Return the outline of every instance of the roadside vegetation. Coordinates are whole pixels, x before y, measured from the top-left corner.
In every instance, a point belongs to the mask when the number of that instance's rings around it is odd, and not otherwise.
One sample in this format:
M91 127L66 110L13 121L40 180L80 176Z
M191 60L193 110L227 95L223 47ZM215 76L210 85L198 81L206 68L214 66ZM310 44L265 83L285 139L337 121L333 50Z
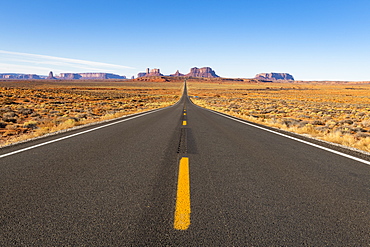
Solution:
M370 84L353 85L349 84L287 83L263 83L229 82L220 81L210 82L188 80L188 92L195 104L257 123L340 144L370 152ZM156 82L54 82L0 82L0 147L16 142L36 137L81 125L92 123L171 105L178 101L181 93L183 81L162 83Z
M40 85L31 82L17 83L12 84L8 82L3 85L0 81L0 146L6 145L16 142L36 137L77 126L124 116L130 114L168 106L173 104L178 100L181 93L182 83L150 83L152 84L138 82L132 83L125 83L123 82L107 87L108 83L102 82L101 83L72 85L74 83L60 84L53 83Z
M188 91L193 102L203 107L222 112L257 123L301 134L370 152L370 84L357 85L343 84L332 85L313 83L292 84L270 83L245 84L241 83L224 84L208 83L189 83Z

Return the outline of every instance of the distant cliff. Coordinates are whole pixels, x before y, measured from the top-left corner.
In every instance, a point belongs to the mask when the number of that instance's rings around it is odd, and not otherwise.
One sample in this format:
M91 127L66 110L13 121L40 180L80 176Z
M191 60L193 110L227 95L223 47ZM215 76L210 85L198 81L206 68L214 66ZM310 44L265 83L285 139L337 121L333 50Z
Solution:
M191 77L195 77L210 78L214 78L219 77L210 67L206 67L200 68L194 67L193 69L192 67L190 73L189 73L184 76Z
M58 79L73 80L80 79L84 80L91 79L127 79L125 78L127 77L114 74L106 73L62 73L58 76L54 76L52 72L51 73L50 71L49 76L42 76L34 74L24 74L8 73L0 74L0 79L13 79L17 80L30 79L47 79L51 80Z
M186 76L178 71L180 70L178 70L174 73L176 74L172 74L169 76L177 77L181 77Z
M147 72L142 72L138 73L137 77L139 78L141 77L156 76L162 76L164 75L160 73L160 69L156 69L156 68L151 70L150 71L148 67L146 71Z
M8 73L3 73L5 74L0 74L0 79L44 79L39 76L35 74L24 74Z
M54 80L58 78L55 78L52 71L50 71L49 74L49 76L45 79L50 80Z
M274 81L279 80L294 80L293 76L288 73L275 73L271 72L273 73L261 73L256 75L255 78L255 79L260 80Z
M56 77L60 79L72 80L81 79L81 80L96 79L126 79L126 77L115 74L105 73L61 73L59 77Z
M179 72L179 70L178 70L173 74L172 74L168 76L175 77L192 77L211 78L215 78L220 77L209 67L205 67L201 68L193 67L195 68L191 68L190 73L186 74L186 75ZM161 74L159 69L155 69L149 70L149 68L145 71L147 72L142 72L138 73L137 77L139 78L144 77L163 76L163 74Z

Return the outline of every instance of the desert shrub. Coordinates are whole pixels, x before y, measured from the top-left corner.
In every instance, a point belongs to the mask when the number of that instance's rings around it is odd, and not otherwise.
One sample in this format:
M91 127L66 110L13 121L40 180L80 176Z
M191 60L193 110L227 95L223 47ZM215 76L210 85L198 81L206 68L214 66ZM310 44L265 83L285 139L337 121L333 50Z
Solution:
M299 125L300 121L292 118L284 118L281 120L281 124L286 125L284 126L290 127Z
M350 125L354 123L353 120L349 119L346 119L339 122L342 124L349 124Z
M18 113L24 115L29 115L33 113L35 111L32 109L27 108L23 108L19 110L18 109Z
M308 124L310 123L307 121L301 121L299 124L300 129L301 128L307 125Z
M25 128L36 129L38 124L38 122L36 121L28 121L23 124L23 125Z
M318 126L320 127L315 127L316 130L322 132L328 132L330 128L326 126Z
M358 112L356 115L356 116L361 117L366 116L366 113L362 112Z
M79 119L87 118L88 116L88 114L84 113L79 113L81 114L78 114L75 116Z
M370 120L363 120L360 124L364 127L370 127Z
M315 120L310 123L313 125L323 125L325 124L321 121L319 120Z
M16 113L12 111L8 111L10 112L6 112L3 114L3 118L14 118L16 115Z
M64 121L59 123L54 129L54 131L70 128L76 126L76 121L73 119L68 119Z
M18 126L15 124L7 124L7 127L6 125L5 129L10 130L16 130Z
M16 123L17 121L17 119L12 117L4 116L3 116L2 120L5 122Z
M357 132L367 132L367 130L360 127L355 127L357 128L352 128L352 131Z
M370 134L368 133L358 132L360 133L356 133L355 137L359 139L360 138L369 138L370 136Z

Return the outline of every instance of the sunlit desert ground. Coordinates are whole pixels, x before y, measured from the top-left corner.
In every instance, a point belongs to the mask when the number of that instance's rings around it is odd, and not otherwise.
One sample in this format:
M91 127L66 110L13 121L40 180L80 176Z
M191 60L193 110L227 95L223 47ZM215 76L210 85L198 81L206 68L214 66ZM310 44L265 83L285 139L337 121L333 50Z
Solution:
M314 83L263 83L229 82L220 81L210 82L188 80L188 91L192 101L200 106L225 113L257 123L340 144L370 152L370 84L337 84L333 85ZM120 117L131 114L172 105L180 99L184 81L172 82L76 82L66 81L0 82L0 147L13 143L82 125Z
M177 102L180 97L183 83L157 83L135 82L57 82L53 81L49 82L34 81L32 82L0 82L0 146L2 146L66 129L95 122L116 118L131 114L169 106Z
M339 84L335 85L312 83L285 84L275 83L257 83L253 84L237 83L197 83L191 82L188 86L189 95L194 103L207 108L218 111L257 123L281 129L344 145L369 152L370 148L370 84Z

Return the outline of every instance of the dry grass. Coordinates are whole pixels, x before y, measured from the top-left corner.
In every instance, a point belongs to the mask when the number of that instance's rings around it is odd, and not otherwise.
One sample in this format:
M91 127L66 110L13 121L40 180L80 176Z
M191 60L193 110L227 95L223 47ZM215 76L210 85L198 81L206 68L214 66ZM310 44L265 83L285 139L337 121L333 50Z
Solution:
M0 82L0 147L8 144L85 124L111 119L135 113L168 106L173 104L178 100L181 93L182 83L141 83L123 82L111 84L104 82L99 82L80 84L74 83L56 82L47 84L38 82L25 82L21 83L11 82L6 82L4 86Z
M370 152L370 84L355 85L302 84L279 84L232 82L199 82L188 80L189 93L192 97L193 102L204 107L222 112L254 122L306 135ZM167 106L175 103L180 97L182 86L182 81L166 83L140 82L59 82L37 81L33 82L0 82L0 146L6 145L18 141L81 125L119 117L134 113Z
M189 83L189 93L192 97L193 102L207 108L222 112L254 122L317 138L370 152L370 84L354 85L349 85L299 84L282 84L278 83L270 84L263 83L255 84L235 83L231 84Z

